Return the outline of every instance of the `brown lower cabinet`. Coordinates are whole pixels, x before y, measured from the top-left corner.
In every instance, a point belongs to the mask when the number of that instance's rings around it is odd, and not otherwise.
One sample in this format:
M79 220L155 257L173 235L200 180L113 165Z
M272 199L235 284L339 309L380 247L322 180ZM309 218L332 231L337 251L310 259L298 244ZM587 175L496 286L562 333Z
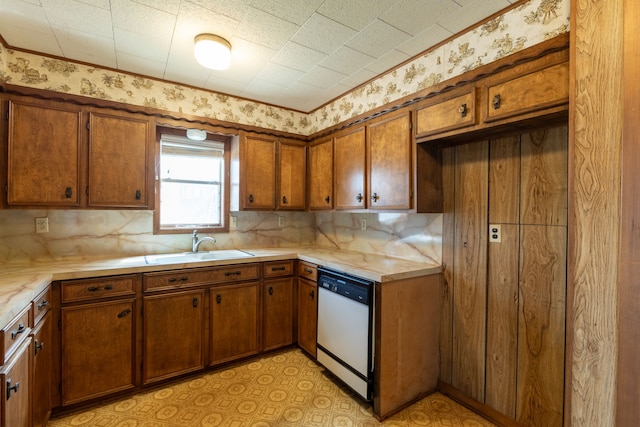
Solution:
M52 402L51 394L53 377L52 374L53 351L52 340L52 313L48 312L34 328L33 333L33 368L32 383L33 387L32 398L32 427L44 427L47 423L51 414Z
M111 394L136 387L135 345L136 335L136 299L119 300L84 304L61 308L62 378L62 404L67 405Z
M299 278L298 283L298 346L314 358L316 357L317 335L317 283L307 279Z
M262 349L266 351L272 349L289 345L293 342L293 277L265 280L264 285L263 310L263 342Z
M255 282L215 287L210 289L210 351L210 365L215 365L236 359L256 354L260 351L259 339L260 323L259 311L260 303L260 282Z
M204 368L204 328L205 312L204 308L205 290L199 289L158 295L144 296L143 301L143 383L147 384Z
M0 392L0 426L5 427L29 427L30 404L29 406L30 391L29 368L31 359L30 354L31 348L31 339L28 337L10 359L0 369L0 381L2 385Z

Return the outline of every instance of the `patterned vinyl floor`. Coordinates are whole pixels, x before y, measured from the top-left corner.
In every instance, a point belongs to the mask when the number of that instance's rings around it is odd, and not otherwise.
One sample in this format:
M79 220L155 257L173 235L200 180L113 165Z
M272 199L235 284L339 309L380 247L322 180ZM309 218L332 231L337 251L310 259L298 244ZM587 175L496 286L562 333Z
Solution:
M420 426L477 427L494 425L439 393L435 393L380 423L373 417L371 406L354 395L347 389L328 378L323 369L297 349L268 356L222 370L206 373L164 386L79 412L69 414L50 420L48 427L88 426L95 427L188 427L194 426L257 427L283 426L326 427Z

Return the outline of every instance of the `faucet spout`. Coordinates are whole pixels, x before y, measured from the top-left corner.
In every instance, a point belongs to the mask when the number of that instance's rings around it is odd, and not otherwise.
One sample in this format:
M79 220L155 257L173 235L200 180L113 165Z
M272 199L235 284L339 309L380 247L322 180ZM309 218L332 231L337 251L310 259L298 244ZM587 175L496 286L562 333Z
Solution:
M203 242L208 241L215 243L216 239L211 237L207 237L199 238L198 239L197 230L193 230L192 245L192 252L196 253L197 252L198 252L199 247Z

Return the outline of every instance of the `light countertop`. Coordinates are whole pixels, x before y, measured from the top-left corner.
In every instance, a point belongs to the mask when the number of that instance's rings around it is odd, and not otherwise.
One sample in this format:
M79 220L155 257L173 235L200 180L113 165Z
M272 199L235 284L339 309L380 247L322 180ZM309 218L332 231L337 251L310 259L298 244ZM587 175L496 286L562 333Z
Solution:
M322 248L275 248L273 249L245 249L254 256L234 259L210 260L149 265L145 261L145 256L96 258L72 258L37 260L5 263L0 266L0 327L6 324L48 286L52 281L170 270L198 267L208 267L222 265L294 259L298 259L338 270L382 283L408 278L440 273L441 265L378 255Z

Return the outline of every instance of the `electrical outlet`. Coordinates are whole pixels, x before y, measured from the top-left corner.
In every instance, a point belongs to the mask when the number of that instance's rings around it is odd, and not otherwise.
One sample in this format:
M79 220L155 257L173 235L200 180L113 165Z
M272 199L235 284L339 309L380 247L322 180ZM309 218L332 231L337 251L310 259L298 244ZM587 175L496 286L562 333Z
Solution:
M35 223L36 233L49 233L48 217L43 217L45 218L35 218Z
M237 216L230 216L230 228L237 228L238 220Z
M360 228L362 231L366 231L367 227L366 219L360 219Z
M282 228L283 227L285 226L285 217L281 216L279 216L278 219L278 227Z
M497 243L501 242L501 225L495 224L490 224L489 227L489 242Z

